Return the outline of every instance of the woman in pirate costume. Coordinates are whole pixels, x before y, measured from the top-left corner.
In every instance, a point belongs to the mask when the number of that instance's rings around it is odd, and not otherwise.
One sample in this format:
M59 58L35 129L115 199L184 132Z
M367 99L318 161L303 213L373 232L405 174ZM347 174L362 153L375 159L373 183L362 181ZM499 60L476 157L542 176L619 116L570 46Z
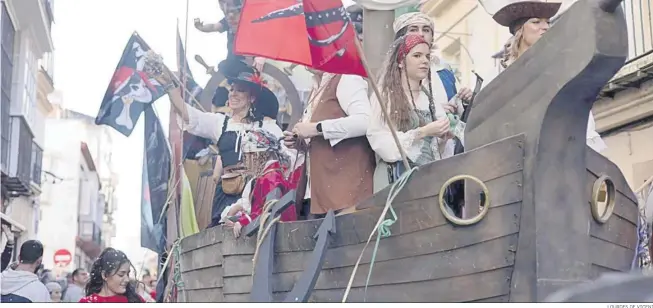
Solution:
M505 47L502 64L504 68L512 64L544 35L550 26L549 19L556 15L561 6L561 2L548 2L540 0L532 0L528 1L518 0L490 0L483 3L487 11L492 15L491 9L500 8L493 15L493 19L502 26L507 27L513 36L508 42ZM586 141L589 146L598 152L605 150L607 146L595 129L595 121L592 113L590 111Z
M392 121L398 131L398 137L402 147L406 153L411 165L418 166L453 155L454 147L449 120L442 105L435 103L432 95L433 87L427 82L430 71L430 45L421 35L409 34L394 41L389 53L386 57L378 83L390 119L384 118L375 94L371 98L371 113L367 136L369 142L377 157L377 165L374 175L374 192L378 191L394 181L405 171L401 163L401 154L394 142L387 122Z
M223 173L216 189L212 210L212 221L209 227L216 226L219 222L224 208L238 201L248 181L262 174L268 161L278 161L286 170L292 166L301 166L293 161L299 157L294 150L290 150L284 147L270 147L271 142L263 142L264 139L281 139L283 135L281 130L274 119L267 119L257 109L267 110L279 107L277 100L273 93L267 88L260 74L257 70L238 61L227 60L220 65L231 86L229 94L228 103L232 114L202 112L184 103L181 97L180 88L170 90L170 98L177 113L181 116L185 123L185 129L191 134L216 141L222 165Z
M408 34L416 34L422 36L427 43L431 46L431 62L430 66L431 72L428 77L433 90L434 100L436 104L440 104L448 113L452 113L461 116L464 109L463 102L469 102L472 97L472 91L468 88L462 86L458 92L456 85L456 78L450 66L445 64L436 54L435 50L437 49L434 43L434 23L431 17L421 12L408 12L397 17L393 24L393 28L396 39ZM461 100L455 100L456 97Z

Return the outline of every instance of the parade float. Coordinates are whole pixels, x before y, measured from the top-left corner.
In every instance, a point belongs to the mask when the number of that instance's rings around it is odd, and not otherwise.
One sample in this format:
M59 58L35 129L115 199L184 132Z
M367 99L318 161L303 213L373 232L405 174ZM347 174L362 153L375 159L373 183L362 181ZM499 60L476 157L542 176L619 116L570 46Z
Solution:
M269 212L247 226L239 239L221 225L181 239L179 247L179 302L516 302L542 301L556 290L598 277L605 272L628 272L634 262L637 244L638 210L636 197L616 165L584 144L588 115L600 90L623 65L628 55L627 30L619 0L580 0L575 3L537 43L477 95L465 132L465 153L420 167L398 184L387 188L359 205L354 213L336 216L331 211L324 219L274 223L273 218L296 201L294 191L282 196L276 191L267 196L269 200L277 200ZM445 188L457 180L476 182L484 194L480 205L472 202L463 215L455 216L442 199ZM290 97L294 95L283 73L266 65L264 72L281 81ZM209 94L224 78L217 73L205 88ZM364 43L374 45L375 36L370 36ZM211 100L202 96L203 104Z

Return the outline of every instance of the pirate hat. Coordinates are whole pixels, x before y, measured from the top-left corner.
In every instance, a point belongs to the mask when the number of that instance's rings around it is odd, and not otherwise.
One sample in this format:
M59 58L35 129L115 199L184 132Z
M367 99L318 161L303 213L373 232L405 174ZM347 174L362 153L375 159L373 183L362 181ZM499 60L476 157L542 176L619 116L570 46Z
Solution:
M518 26L519 26L529 18L550 18L556 15L561 6L561 0L557 2L545 0L486 0L481 2L481 3L488 13L492 15L494 20L501 25L509 28L511 33L514 34Z
M256 90L256 97L254 103L254 111L256 115L266 116L275 119L277 118L279 103L277 98L273 92L268 88L259 71L239 60L223 60L218 66L218 70L222 72L225 76L230 84L237 83L246 85Z

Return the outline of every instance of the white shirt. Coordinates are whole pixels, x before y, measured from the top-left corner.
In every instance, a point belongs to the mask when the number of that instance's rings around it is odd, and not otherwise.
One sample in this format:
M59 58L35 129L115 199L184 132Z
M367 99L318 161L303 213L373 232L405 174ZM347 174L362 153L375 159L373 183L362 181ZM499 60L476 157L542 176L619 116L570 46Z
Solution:
M366 80L359 76L355 75L342 75L336 89L336 96L340 106L347 116L342 118L325 120L321 121L323 137L333 146L346 139L365 136L370 113L370 102L368 96L368 85ZM315 83L313 89L313 93L309 100L302 117L302 122L306 123L310 122L313 112L318 105L325 88L330 80L337 75L325 72L319 84Z
M372 111L370 124L367 133L367 137L371 147L377 156L377 160L381 160L388 163L398 162L402 160L401 154L393 138L389 127L383 118L381 108L375 95L372 95L371 102L371 107ZM425 140L416 138L418 133L418 128L404 132L397 131L397 136L402 147L406 153L408 159L415 161L421 153L420 151ZM453 156L455 144L452 139L447 140L444 147L437 145L443 141L439 137L433 138L431 146L437 160ZM429 101L427 95L420 90L420 94L415 103L418 110L429 110ZM434 103L436 118L446 117L446 113L441 104Z
M191 106L187 105L186 107L189 119L188 123L184 126L185 130L194 135L201 137L210 139L215 141L219 140L222 133L222 128L227 117L225 114L219 113L214 113L202 112ZM245 131L259 126L258 122L254 123L245 123L233 121L233 119L229 118L226 129L226 131ZM269 132L279 138L284 137L281 128L277 125L275 120L264 120L261 128Z
M211 139L217 141L220 137L222 133L222 128L227 117L223 114L219 113L209 113L200 111L191 106L186 105L189 121L185 126L185 130L192 134L197 136ZM235 131L239 132L245 137L247 130L251 130L259 126L258 122L254 123L245 123L233 121L230 117L227 123L226 131ZM290 160L290 165L295 168L300 167L304 162L304 156L301 152L299 155L295 149L289 149L281 142L281 150ZM277 125L275 120L263 120L261 129L265 130L277 138L281 139L283 135L281 128ZM256 145L247 143L248 138L244 138L245 143L242 145L244 152L256 151Z

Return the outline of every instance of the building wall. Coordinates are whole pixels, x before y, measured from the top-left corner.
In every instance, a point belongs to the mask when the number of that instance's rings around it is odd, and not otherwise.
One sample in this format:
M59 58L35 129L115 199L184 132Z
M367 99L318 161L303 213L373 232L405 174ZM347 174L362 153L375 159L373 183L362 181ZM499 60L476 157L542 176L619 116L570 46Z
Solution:
M80 130L78 123L65 122L55 119L47 119L47 126L43 168L57 176L47 176L43 184L43 190L41 196L41 204L43 216L41 223L41 231L38 238L44 245L44 266L65 272L70 272L75 269L73 263L66 268L56 269L54 265L53 256L55 251L59 249L66 249L72 253L74 260L76 247L75 238L78 233L78 226L77 222L79 209L78 196L80 192L80 165L83 160L79 147L79 138L71 133L64 134L61 132L74 132Z
M16 29L12 42L3 42L3 50L6 43L14 46L6 51L8 56L2 60L6 66L2 70L11 70L10 90L9 101L5 101L5 96L2 103L8 105L10 116L25 117L31 136L29 142L43 143L43 120L37 110L38 84L38 61L46 53L52 52L53 48L50 30L51 20L51 11L46 12L48 2L36 0L6 0L1 3L7 14L0 16L0 22L4 27ZM11 136L12 140L7 144L9 165L7 170L9 177L14 177L18 165L25 165L21 162L31 163L31 167L34 172L30 173L32 191L26 196L11 198L5 213L11 218L26 227L26 230L18 235L18 245L26 240L37 236L39 229L40 212L39 201L40 186L38 183L41 175L35 165L41 165L40 156L36 155L32 151L20 152L27 148L19 147L19 135L16 126L9 127L6 123L2 123L3 135ZM1 121L7 121L3 114ZM3 38L5 33L3 27Z
M653 175L653 121L616 134L604 137L604 139L608 146L608 148L603 154L618 165L630 185L633 189L637 189L649 178Z
M66 248L73 254L73 263L59 272L70 272L76 267L87 267L93 260L86 255L83 250L76 246L75 238L79 236L92 242L93 226L86 222L92 222L101 232L102 242L100 247L110 246L111 237L115 236L115 224L112 220L105 223L105 208L107 200L114 200L113 191L117 182L117 176L113 170L113 163L110 155L112 146L110 134L107 134L104 127L95 125L90 117L63 109L59 101L53 108L46 122L47 127L43 169L55 175L46 176L41 197L43 212L43 232L38 236L47 248L44 258L48 261L45 266L53 265L52 256L57 249ZM92 162L91 164L85 159L80 148L82 142L86 143ZM59 230L53 233L46 230Z

